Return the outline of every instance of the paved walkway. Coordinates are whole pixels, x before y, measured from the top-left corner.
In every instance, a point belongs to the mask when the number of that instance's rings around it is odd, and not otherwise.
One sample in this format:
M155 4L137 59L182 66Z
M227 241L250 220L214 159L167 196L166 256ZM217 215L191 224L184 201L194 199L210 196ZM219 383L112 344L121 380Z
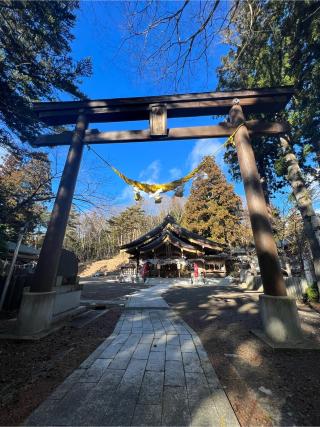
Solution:
M145 309L147 308L160 309L169 309L169 306L161 296L161 294L167 290L167 288L175 283L173 280L158 279L148 279L147 285L148 284L152 286L149 288L143 289L139 292L135 294L131 295L125 307L129 309L137 308L141 308Z
M170 284L168 280L130 297L125 310L118 322L112 335L103 342L53 393L26 421L26 425L62 426L79 425L106 426L238 426L238 422L198 336L180 319L174 315L160 295Z

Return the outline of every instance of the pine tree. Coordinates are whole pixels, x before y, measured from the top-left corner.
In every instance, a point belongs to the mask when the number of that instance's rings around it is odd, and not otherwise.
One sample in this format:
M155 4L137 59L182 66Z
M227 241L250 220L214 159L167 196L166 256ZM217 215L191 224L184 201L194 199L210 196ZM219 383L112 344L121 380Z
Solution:
M202 172L193 182L190 195L186 203L182 223L186 228L203 236L211 239L216 242L233 246L238 243L241 227L241 200L235 193L232 185L228 184L224 175L213 159L214 158L207 156L204 161Z
M78 86L81 82L81 77L91 75L91 62L87 57L78 61L73 60L71 53L71 44L74 38L72 31L76 21L76 12L80 2L72 1L23 1L6 0L0 2L0 93L1 97L0 110L0 144L16 152L22 152L12 134L23 142L30 141L35 138L43 126L34 114L31 107L31 102L38 100L55 101L63 92L79 99L84 97Z
M148 231L150 219L142 208L140 204L136 204L128 207L118 215L113 217L109 220L109 224L111 228L112 233L116 235L117 243L120 246L128 242L137 238L141 235Z

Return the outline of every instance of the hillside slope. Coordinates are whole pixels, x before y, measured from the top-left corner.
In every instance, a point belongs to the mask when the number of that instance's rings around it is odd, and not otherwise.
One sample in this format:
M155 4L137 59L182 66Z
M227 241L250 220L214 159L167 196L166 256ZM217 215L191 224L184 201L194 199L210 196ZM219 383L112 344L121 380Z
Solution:
M120 253L114 257L110 259L106 259L92 262L86 264L83 270L79 273L80 277L89 277L93 275L98 272L113 272L119 269L122 265L127 263L129 259L128 254L124 253Z

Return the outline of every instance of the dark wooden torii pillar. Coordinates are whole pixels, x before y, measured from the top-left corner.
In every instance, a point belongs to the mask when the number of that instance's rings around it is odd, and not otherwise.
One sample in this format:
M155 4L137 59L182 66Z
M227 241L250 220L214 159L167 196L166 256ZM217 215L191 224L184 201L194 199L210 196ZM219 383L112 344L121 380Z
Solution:
M88 124L87 117L80 113L77 120L76 125L59 186L53 208L44 240L30 290L32 292L50 292L55 284L58 267L64 238L72 202L83 151L83 140Z
M239 164L241 174L245 190L247 203L253 234L260 270L265 295L278 296L287 296L286 288L279 260L277 249L268 215L267 207L252 147L247 127L244 125L245 119L243 112L238 99L234 99L234 104L229 113L230 121L233 126L239 126L243 124L237 131L234 138Z

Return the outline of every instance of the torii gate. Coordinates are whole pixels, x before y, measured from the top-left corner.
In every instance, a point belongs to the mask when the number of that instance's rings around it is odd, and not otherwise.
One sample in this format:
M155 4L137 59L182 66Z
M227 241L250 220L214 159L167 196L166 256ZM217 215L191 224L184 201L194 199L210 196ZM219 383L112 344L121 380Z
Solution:
M245 114L256 113L275 113L283 109L294 93L293 87L280 87L226 92L214 92L144 97L58 102L46 102L34 103L34 110L40 120L48 125L58 125L75 124L74 132L65 132L55 135L40 136L33 145L38 147L64 145L70 146L59 187L29 294L24 296L24 301L30 300L34 301L36 297L50 300L56 279L57 270L83 150L84 144L99 144L162 141L224 137L232 135L239 125L245 123L237 131L234 138L241 174L243 181L265 296L261 299L262 316L266 332L274 340L287 340L298 334L299 328L295 302L288 298L265 201L250 139L250 134L270 135L285 135L289 130L287 124L256 120L246 121ZM225 115L229 114L229 121L218 125L175 128L167 129L167 118ZM131 121L149 120L150 126L148 130L135 130L108 132L100 132L96 130L87 130L89 123ZM28 309L28 316L36 317L38 303L32 302L32 310ZM269 321L272 316L277 318L278 323L270 328ZM279 332L279 322L285 325L286 332ZM50 320L41 319L45 328ZM25 321L24 314L20 312L21 322Z

